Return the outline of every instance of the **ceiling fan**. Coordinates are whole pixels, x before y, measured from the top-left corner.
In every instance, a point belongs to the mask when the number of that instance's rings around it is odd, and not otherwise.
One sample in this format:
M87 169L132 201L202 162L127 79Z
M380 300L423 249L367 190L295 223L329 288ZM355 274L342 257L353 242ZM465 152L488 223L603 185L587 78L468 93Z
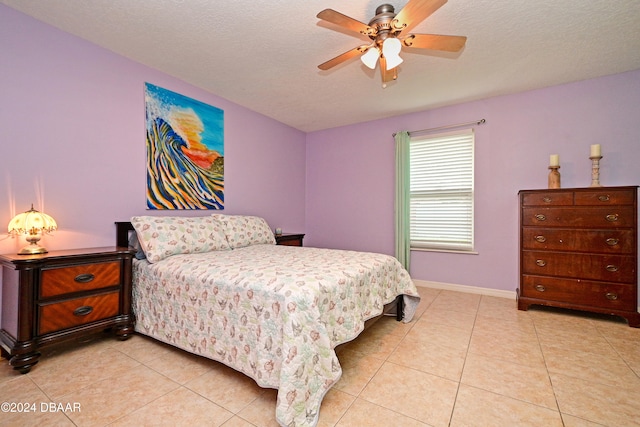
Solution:
M410 0L397 15L393 6L389 4L383 4L375 10L376 15L366 24L331 9L326 9L317 14L317 18L339 26L350 31L369 37L373 42L368 45L361 45L317 66L322 70L327 70L348 60L359 55L362 61L367 67L374 69L379 60L383 85L385 88L387 82L397 79L398 65L404 61L399 55L403 47L452 52L458 52L464 47L467 38L463 36L458 36L423 34L407 34L409 30L432 14L447 2L447 0Z

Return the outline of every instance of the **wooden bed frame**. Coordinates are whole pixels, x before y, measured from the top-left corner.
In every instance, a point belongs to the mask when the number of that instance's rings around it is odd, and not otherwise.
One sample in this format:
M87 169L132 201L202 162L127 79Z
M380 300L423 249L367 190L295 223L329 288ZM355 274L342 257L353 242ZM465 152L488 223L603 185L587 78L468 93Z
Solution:
M130 222L115 221L116 229L116 245L122 247L129 247L129 238L130 232L134 231L134 228ZM401 322L403 318L404 306L404 301L402 295L399 295L396 299L395 306L396 304L396 320ZM367 322L374 321L383 316L381 315ZM366 327L370 326L370 324L366 322L365 326Z

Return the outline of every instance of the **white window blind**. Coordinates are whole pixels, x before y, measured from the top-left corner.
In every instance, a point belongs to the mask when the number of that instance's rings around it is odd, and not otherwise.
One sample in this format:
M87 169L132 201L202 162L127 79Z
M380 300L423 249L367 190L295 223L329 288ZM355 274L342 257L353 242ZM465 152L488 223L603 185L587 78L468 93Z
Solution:
M410 148L410 231L411 248L417 248L464 251L473 251L473 215L474 137L473 128L469 130L432 135L411 137Z

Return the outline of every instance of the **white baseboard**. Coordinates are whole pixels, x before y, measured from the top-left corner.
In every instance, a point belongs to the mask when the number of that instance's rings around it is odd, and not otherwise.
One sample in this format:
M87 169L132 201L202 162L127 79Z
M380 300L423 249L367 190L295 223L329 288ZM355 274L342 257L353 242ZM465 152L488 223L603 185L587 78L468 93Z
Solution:
M416 286L439 289L484 295L505 298L515 300L516 298L516 291L509 291L469 286L465 285L451 284L438 282L419 280L414 279L413 281Z

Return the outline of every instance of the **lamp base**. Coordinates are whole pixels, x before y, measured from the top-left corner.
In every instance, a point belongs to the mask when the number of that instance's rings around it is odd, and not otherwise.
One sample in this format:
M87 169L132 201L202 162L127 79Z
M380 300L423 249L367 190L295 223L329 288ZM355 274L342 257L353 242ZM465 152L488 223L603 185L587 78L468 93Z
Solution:
M47 249L43 247L36 244L30 244L21 249L18 253L20 255L31 255L47 253L48 251Z

